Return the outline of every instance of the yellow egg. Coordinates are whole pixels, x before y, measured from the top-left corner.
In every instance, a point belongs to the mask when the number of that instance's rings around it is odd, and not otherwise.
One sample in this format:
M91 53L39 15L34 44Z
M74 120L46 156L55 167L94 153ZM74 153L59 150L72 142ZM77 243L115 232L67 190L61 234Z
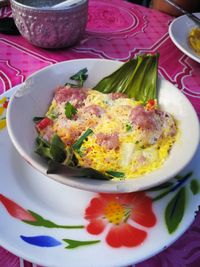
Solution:
M121 98L113 100L111 96L92 90L88 90L87 97L84 101L84 106L77 109L77 118L74 120L67 120L64 113L64 104L58 105L54 100L52 103L47 114L55 110L59 111L59 116L54 120L53 129L61 138L65 143L74 134L80 137L88 128L92 129L93 134L90 134L83 142L79 150L74 152L80 166L93 168L101 172L114 171L124 173L124 177L128 179L137 177L146 173L148 173L160 167L168 157L170 150L178 135L170 136L170 125L165 127L161 136L157 141L151 144L149 140L154 136L146 134L140 129L135 128L130 122L130 116L132 109L141 103L133 99L125 98ZM119 144L118 148L108 149L105 144L99 144L98 139L98 134L105 136L113 135L117 134ZM97 115L84 112L84 108L92 105L95 105L101 107L103 111L101 115Z
M191 47L199 56L200 54L200 27L195 27L197 28L193 28L189 33L188 40Z

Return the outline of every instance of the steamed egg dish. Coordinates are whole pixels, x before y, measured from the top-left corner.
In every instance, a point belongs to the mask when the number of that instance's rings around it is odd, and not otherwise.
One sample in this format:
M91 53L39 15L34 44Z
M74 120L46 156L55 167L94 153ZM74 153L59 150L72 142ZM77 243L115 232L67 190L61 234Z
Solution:
M155 100L149 100L145 106L142 102L129 98L125 94L119 93L112 93L106 94L87 88L75 88L67 86L57 88L54 95L50 106L44 118L35 125L39 134L45 141L51 143L53 136L57 135L64 145L65 149L71 151L76 160L78 166L92 168L106 174L110 174L121 179L125 179L134 178L153 171L161 167L168 157L171 149L174 143L177 139L177 123L171 114L161 110L158 106Z

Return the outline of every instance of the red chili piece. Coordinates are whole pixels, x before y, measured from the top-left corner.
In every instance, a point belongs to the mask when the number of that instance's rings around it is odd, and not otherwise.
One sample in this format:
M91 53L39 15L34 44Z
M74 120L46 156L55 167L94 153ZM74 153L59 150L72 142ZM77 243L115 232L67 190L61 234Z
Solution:
M46 117L40 121L36 126L37 129L41 131L42 130L47 127L47 126L52 124L52 120Z

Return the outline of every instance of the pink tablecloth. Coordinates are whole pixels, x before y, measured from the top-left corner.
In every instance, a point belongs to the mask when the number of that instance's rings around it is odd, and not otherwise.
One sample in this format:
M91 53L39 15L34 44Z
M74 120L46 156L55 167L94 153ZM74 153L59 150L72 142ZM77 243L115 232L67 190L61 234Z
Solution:
M16 36L0 35L0 94L14 86L22 82L32 73L48 65L61 61L78 58L103 58L120 60L124 61L141 52L152 52L157 51L160 53L159 68L160 75L174 84L185 94L192 103L200 118L200 64L192 60L175 47L168 34L168 27L173 18L165 14L120 0L89 0L89 18L86 32L80 43L69 49L64 49L55 51L41 49L33 46L26 41L20 36ZM150 259L144 262L137 264L136 267L163 267L168 266L181 267L185 266L192 267L196 267L200 266L200 214L198 214L194 223L182 237L166 250ZM0 247L0 267L17 267L21 266L28 267L33 265L13 255ZM8 6L0 10L0 17L12 15Z

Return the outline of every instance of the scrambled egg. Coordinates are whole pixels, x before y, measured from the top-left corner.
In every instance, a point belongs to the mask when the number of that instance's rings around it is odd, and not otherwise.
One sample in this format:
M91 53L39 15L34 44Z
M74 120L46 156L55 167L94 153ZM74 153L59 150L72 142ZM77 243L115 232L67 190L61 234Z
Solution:
M112 94L104 94L87 88L87 94L81 106L76 107L76 115L70 119L66 118L64 110L65 105L68 100L60 103L54 99L46 115L48 117L53 118L52 132L58 134L66 146L72 146L84 133L89 127L93 132L83 142L79 150L74 152L80 166L93 168L101 172L105 173L109 171L119 172L124 174L124 178L133 178L150 172L160 167L168 157L171 148L177 137L177 126L175 120L171 115L161 111L156 107L150 111L138 101L123 96L114 98ZM75 106L74 102L70 100Z

